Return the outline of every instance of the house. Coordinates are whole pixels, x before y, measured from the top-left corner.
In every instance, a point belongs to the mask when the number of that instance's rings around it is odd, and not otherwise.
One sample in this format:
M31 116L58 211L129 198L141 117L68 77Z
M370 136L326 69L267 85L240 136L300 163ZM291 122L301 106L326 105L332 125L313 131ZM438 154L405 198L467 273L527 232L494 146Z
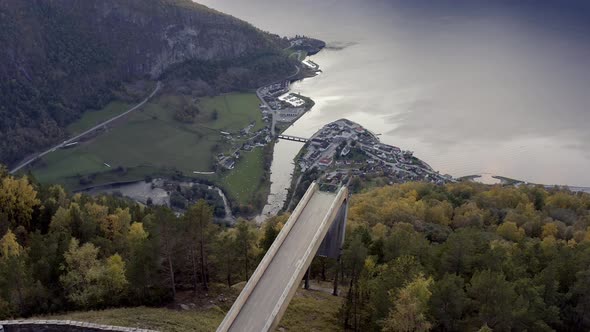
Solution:
M349 154L350 153L350 149L347 145L341 152L341 154L340 152L341 156L345 156Z
M235 161L233 159L229 158L228 158L223 161L222 161L221 165L226 168L232 170L230 169L234 169L235 165Z
M326 157L319 160L319 165L322 167L327 167L331 165L334 159Z

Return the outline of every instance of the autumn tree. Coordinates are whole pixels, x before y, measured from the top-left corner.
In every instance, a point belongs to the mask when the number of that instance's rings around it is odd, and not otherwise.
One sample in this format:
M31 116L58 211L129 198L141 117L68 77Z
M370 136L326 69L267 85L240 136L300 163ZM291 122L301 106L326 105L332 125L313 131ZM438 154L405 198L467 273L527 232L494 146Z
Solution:
M394 306L387 317L382 323L383 331L396 332L429 331L432 325L427 316L428 304L432 294L430 288L434 282L431 277L426 278L422 275L419 275L396 294L392 293Z
M504 222L504 223L499 226L498 225L497 232L498 234L507 240L517 242L522 240L525 236L525 231L517 226L516 223L512 222Z
M63 286L68 298L72 303L81 308L100 307L108 304L115 303L125 290L127 285L127 280L125 276L125 264L120 256L116 254L109 257L103 263L97 258L99 249L90 243L86 243L80 246L78 239L72 238L68 251L64 254L65 260L65 264L63 268L65 272L60 278L60 281Z
M37 193L26 177L17 179L11 176L6 176L0 182L0 233L5 233L8 227L15 228L22 226L29 229L34 207L40 204L40 201L37 197Z
M557 225L554 223L548 223L542 226L542 233L541 237L544 238L551 236L557 239L559 231Z
M93 217L98 217L97 221L99 222L100 229L107 239L114 240L117 237L121 237L125 235L131 223L131 216L128 208L125 209L117 208L115 212L101 218L93 215ZM91 209L90 214L101 214L98 211L93 213ZM98 207L97 210L100 211Z
M405 256L398 257L394 260L383 265L377 268L375 274L369 284L371 297L370 301L373 312L371 321L377 322L386 318L389 313L392 306L392 294L403 287L409 282L414 279L423 272L423 268L417 258L413 256Z
M288 214L283 216L277 216L269 218L265 221L264 225L262 228L263 235L260 241L260 247L262 251L261 254L265 254L271 246L278 235L282 227L286 222L288 218Z
M6 234L0 239L0 284L1 298L6 299L7 304L14 308L18 308L19 313L25 313L27 296L26 282L29 278L28 272L25 265L26 257L26 253L23 247L17 242L16 237L12 231L8 230Z
M88 308L95 305L101 301L103 295L99 289L98 282L100 271L100 264L97 258L99 249L89 242L80 247L78 239L73 238L70 243L68 251L64 254L65 260L65 264L62 268L66 273L60 277L60 281L63 286L69 300L76 305L82 308Z

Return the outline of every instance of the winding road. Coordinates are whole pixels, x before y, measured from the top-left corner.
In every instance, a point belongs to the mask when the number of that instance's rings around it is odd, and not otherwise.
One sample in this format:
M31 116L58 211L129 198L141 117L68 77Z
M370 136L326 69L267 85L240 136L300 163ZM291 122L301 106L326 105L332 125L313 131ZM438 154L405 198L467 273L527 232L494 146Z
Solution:
M87 130L82 133L68 139L59 144L56 145L43 152L39 153L11 170L10 169L10 174L14 174L34 161L46 155L51 152L68 144L76 141L82 137L87 135L117 120L125 116L131 112L141 107L148 101L158 92L162 85L160 81L158 81L155 88L148 97L147 97L141 102L130 109L99 124Z

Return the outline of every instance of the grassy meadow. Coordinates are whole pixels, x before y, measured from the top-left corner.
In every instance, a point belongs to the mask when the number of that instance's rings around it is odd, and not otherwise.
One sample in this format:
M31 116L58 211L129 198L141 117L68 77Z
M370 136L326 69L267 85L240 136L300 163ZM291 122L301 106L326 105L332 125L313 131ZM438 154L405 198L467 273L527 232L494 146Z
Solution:
M67 126L66 130L69 135L75 135L83 132L91 128L97 124L107 120L115 116L124 112L135 105L119 101L113 101L100 110L92 110L85 112L79 120Z
M235 168L221 179L223 185L233 196L240 204L247 204L253 196L252 192L259 188L263 174L264 176L263 161L263 152L262 148L256 148L250 152L242 153L242 156L236 164Z
M216 306L206 309L198 309L182 311L163 308L154 308L142 307L110 309L99 311L76 312L46 317L42 319L53 319L83 321L101 324L152 329L165 332L214 331L224 318L225 311ZM343 299L339 297L335 297L326 292L308 291L301 289L297 293L289 305L279 325L277 330L290 331L333 331L340 330L337 319L337 313Z
M232 147L219 132L226 131L236 134L251 123L255 123L253 131L260 129L265 125L258 107L259 101L254 93L232 93L214 97L207 97L196 100L189 96L165 94L157 97L138 110L112 124L103 131L72 148L58 150L48 154L33 167L33 173L38 180L45 183L61 183L69 189L77 189L87 186L122 181L142 180L146 175L165 175L180 171L187 176L193 176L193 171L213 171L215 167L215 157L218 153L231 151ZM243 152L241 159L230 173L208 178L226 186L232 196L245 204L257 186L263 173L263 165L261 148L250 152ZM109 103L103 110L86 112L82 118L68 127L68 132L72 134L81 132L132 107L122 102ZM193 123L184 123L175 119L174 114L177 109L197 104L199 111ZM81 184L80 179L84 177L92 178L91 184Z

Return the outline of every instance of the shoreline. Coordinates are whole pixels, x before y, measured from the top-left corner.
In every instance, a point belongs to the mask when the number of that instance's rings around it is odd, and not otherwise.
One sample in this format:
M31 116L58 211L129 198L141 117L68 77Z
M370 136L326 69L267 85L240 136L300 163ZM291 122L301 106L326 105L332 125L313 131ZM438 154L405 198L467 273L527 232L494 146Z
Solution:
M270 185L266 203L262 209L257 213L253 219L258 224L260 224L268 218L275 216L279 213L284 210L284 205L290 197L292 182L296 172L297 165L295 165L293 172L289 176L289 186L283 189L285 192L284 198L280 204L277 202L270 202L275 197L279 197L284 193L273 192L272 187L273 183L272 178L272 171L276 153L276 144L272 154L273 158L269 169L270 179L269 181ZM314 75L303 75L303 77L297 78L288 77L286 79L289 83L287 90L284 94L294 94L308 100L312 104L307 109L296 116L292 121L286 122L281 122L287 126L281 128L280 132L282 133L292 126L304 115L311 111L315 105L315 102L311 97L292 92L291 87L293 83L316 77L322 72L321 68L318 64L314 71ZM276 110L272 111L271 128L271 133L276 137L279 133L275 133L276 119ZM270 109L272 109L261 95L261 90L268 85L256 89L256 94L263 104ZM316 52L299 61L304 67L305 65L301 63L306 60L311 55L319 53L321 49ZM297 155L292 158L291 162L294 162ZM301 70L296 73L301 75ZM266 214L265 210L269 210Z

